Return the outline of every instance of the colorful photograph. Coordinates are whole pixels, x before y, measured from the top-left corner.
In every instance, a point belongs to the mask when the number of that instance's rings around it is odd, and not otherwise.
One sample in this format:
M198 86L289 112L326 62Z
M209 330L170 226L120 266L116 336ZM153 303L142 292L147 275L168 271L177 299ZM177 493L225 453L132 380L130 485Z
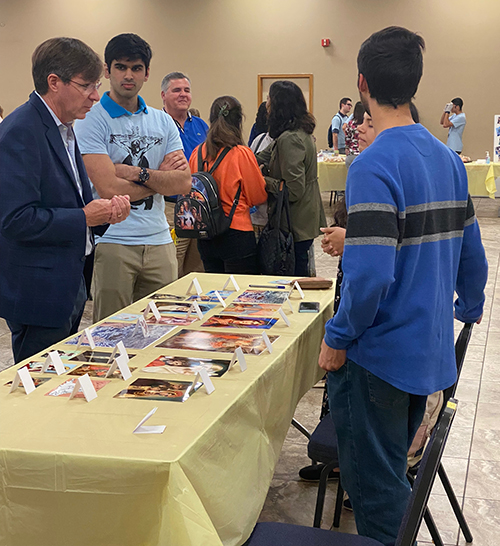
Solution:
M82 376L87 373L91 377L105 378L110 366L106 366L95 364L83 364L75 369L71 371L68 375ZM121 379L121 374L118 367L108 379L114 379L116 378ZM129 367L131 372L135 371L136 367Z
M255 334L242 334L220 333L201 331L181 330L181 331L163 342L156 346L171 349L195 350L228 353L233 353L237 347L241 347L242 351L247 354L260 355L266 348L262 336ZM271 343L277 340L280 336L269 336Z
M103 347L114 348L119 341L123 341L124 345L127 349L143 349L156 342L162 337L173 330L175 326L160 325L156 324L148 326L148 336L143 336L141 327L136 328L136 324L113 322L103 323L95 327L92 332L92 336L96 346ZM69 344L78 344L78 336L67 342ZM86 339L81 345L90 345Z
M27 364L28 370L35 373L41 373L45 361L39 362L32 361ZM77 366L76 364L62 363L64 364L65 372L67 372L71 370ZM55 369L51 364L45 373L53 374L57 373Z
M281 307L280 305L264 304L231 303L224 309L219 312L223 314L248 317L268 317L277 313Z
M148 317L146 320L147 324L160 324L178 326L188 326L199 319L196 315L187 317L162 316L159 322L155 319L152 313L149 313ZM138 318L143 315L135 314L129 314L124 313L113 316L109 320L118 320L128 322L137 322Z
M44 377L33 377L33 382L36 388L48 381L50 380L50 378ZM5 383L5 386L10 387L12 386L12 381L8 381L10 382ZM20 381L19 387L24 388L22 384L22 381Z
M114 398L133 398L137 399L161 401L165 400L183 402L189 398L192 394L198 390L202 383L198 383L194 386L192 382L184 381L174 381L145 378L140 378L136 380L125 389L116 394Z
M152 373L167 373L185 375L195 375L202 367L206 370L210 376L221 377L228 369L230 361L226 360L212 359L197 359L180 356L172 356L162 355L146 366L142 371Z
M213 327L236 328L244 328L267 329L271 328L277 321L277 319L268 317L263 318L253 317L241 317L230 315L214 315L201 325L204 327Z
M216 295L214 290L213 290L204 295L193 295L188 298L188 301L193 301L210 302L219 303L219 300ZM219 293L222 299L224 300L231 296L235 292L228 290L220 290Z
M184 301L186 300L186 296L181 296L172 294L164 293L156 293L150 296L149 295L149 299L154 300L161 300L180 301Z
M241 295L236 298L235 302L240 303L253 303L276 304L282 305L286 300L288 295L288 291L257 290L245 290Z
M157 307L160 313L171 314L182 314L186 315L191 307L191 303L168 303L158 302ZM202 313L205 314L217 306L210 304L200 303L199 306Z
M102 351L94 350L88 350L78 354L69 360L72 360L70 361L85 362L100 364L108 364L109 359L111 355L111 352ZM136 353L131 353L127 352L129 359L131 359L136 356ZM76 363L73 367L77 366Z
M76 378L75 379L71 379L58 386L58 387L46 394L46 396L61 397L65 397L69 398L75 386ZM93 379L92 382L96 391L100 390L102 388L109 383L109 380L97 380ZM80 390L76 395L75 393L75 398L84 398L84 393Z
M62 359L69 359L79 353L77 352L79 351L69 351L57 350L57 352L61 358ZM38 357L36 357L44 360L49 356L49 352L47 352Z

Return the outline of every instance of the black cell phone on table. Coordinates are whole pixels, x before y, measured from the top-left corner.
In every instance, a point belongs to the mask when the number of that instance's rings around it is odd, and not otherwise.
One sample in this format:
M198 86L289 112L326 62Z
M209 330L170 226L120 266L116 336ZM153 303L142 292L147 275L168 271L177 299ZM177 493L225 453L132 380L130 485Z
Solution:
M318 313L320 307L319 302L301 302L299 308L299 313Z

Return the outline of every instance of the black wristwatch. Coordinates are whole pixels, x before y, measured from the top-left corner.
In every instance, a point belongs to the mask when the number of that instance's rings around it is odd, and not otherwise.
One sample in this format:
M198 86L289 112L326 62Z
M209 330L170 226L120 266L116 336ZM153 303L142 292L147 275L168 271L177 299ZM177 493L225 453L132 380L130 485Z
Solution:
M146 185L146 184L150 177L150 173L149 172L146 168L142 168L139 174L139 180L133 182L135 183L142 186Z

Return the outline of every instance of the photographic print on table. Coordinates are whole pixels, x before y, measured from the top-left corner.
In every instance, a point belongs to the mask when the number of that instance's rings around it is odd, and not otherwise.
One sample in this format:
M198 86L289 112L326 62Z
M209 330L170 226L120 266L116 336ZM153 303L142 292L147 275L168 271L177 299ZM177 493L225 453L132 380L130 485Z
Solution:
M42 373L42 368L44 364L45 360L43 362L39 362L31 361L27 365L29 372ZM70 364L65 362L63 364L66 372L70 371L78 365L74 364ZM54 367L50 366L44 373L55 374L57 373Z
M149 299L155 300L185 301L186 300L186 296L182 296L171 294L165 293L156 293L150 296L149 295Z
M173 330L176 326L158 325L159 324L148 325L148 337L143 336L142 331L140 327L136 329L136 324L121 322L111 322L100 324L93 329L92 335L95 345L99 347L104 347L113 348L119 341L123 341L124 345L127 349L143 349L156 342L162 337ZM67 342L69 344L78 344L78 336ZM81 345L89 345L88 341L84 341Z
M227 315L225 314L243 317L268 317L277 313L281 306L274 304L258 304L236 303L231 303L224 309L220 310L220 314Z
M162 355L154 360L145 367L142 371L152 373L168 373L184 375L196 375L200 368L204 368L210 376L217 377L221 377L228 369L230 361L217 359L199 359L180 356L176 356Z
M197 316L184 317L168 316L162 316L159 322L158 322L151 313L146 320L147 324L160 324L176 326L187 326L191 325L195 321L199 320ZM127 322L137 322L137 321L141 315L137 314L129 314L124 313L113 316L109 320L117 320Z
M69 398L75 386L76 378L75 379L71 379L63 383L48 393L47 392L46 396L60 397L65 397ZM103 387L111 381L107 380L103 380L91 379L92 382L96 391L100 390ZM75 396L75 398L84 398L84 395L82 391L79 391Z
M189 297L187 301L210 302L219 303L219 300L216 295L214 289L213 290L204 295L193 295ZM219 294L224 300L231 296L235 292L231 290L219 290Z
M213 327L236 328L266 329L270 329L277 321L277 318L265 317L240 317L232 315L214 315L201 325L204 327Z
M286 300L288 296L288 292L287 291L259 290L246 290L239 296L233 302L240 303L254 303L273 304L277 304L282 305Z
M57 352L61 358L62 359L70 359L75 356L79 352L77 351L71 351L57 350ZM45 361L45 359L49 356L49 352L47 352L38 357L41 360Z
M200 382L193 386L193 382L185 381L175 381L146 378L138 378L125 389L116 394L113 398L127 398L160 401L172 401L183 402L189 398L203 384Z
M162 302L158 302L157 305L158 311L163 314L182 314L186 315L189 311L192 305L191 303L178 303ZM199 306L202 313L205 314L217 306L213 304L200 303Z
M80 376L84 375L88 372L89 377L105 378L110 366L101 365L97 364L83 364L78 367L72 370L68 375L76 376ZM108 379L113 379L122 377L118 367ZM129 367L131 372L135 371L136 367Z
M70 359L70 361L85 362L99 364L107 364L110 356L111 356L111 352L102 351L94 350L86 350ZM131 359L136 356L136 353L127 352L129 359ZM78 366L76 363L73 367Z
M230 333L225 333L202 331L193 331L184 329L156 346L171 349L195 350L228 353L233 353L237 347L241 347L242 351L246 354L259 355L267 348L261 335L256 334ZM271 343L277 340L280 336L268 336Z
M32 377L35 388L36 388L43 384L51 379L52 378L44 377ZM10 387L12 386L12 381L8 381L10 382L5 383L5 386ZM22 388L24 388L21 381L19 385Z

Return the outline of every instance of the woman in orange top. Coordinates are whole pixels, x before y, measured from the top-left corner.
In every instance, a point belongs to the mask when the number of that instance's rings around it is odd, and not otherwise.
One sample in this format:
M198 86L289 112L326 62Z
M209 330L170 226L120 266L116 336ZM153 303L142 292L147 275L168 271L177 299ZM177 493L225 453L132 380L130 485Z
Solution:
M257 247L249 210L252 206L264 203L267 198L265 182L252 151L243 144L242 133L243 114L241 105L238 100L230 96L221 96L212 103L210 114L210 127L206 141L202 146L202 154L205 164L205 170L209 170L223 149L227 147L231 148L212 175L217 183L224 212L229 215L237 191L241 183L241 195L229 229L226 233L209 240L198 240L198 246L205 270L210 273L225 273L258 274ZM192 153L189 163L192 172L198 172L198 146Z

